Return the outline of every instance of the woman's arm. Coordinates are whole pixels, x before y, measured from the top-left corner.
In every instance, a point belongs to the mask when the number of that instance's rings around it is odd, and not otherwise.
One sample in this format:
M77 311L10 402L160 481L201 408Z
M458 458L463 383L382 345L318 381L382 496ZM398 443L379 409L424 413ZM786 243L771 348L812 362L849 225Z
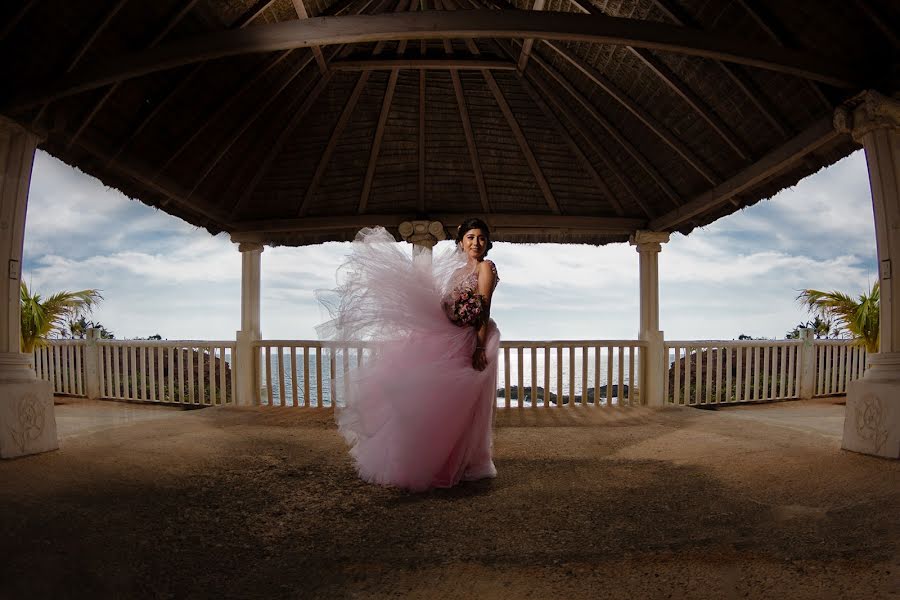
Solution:
M494 273L491 261L485 260L478 264L478 286L477 293L484 297L483 311L477 329L477 342L472 361L473 368L480 370L484 370L487 365L485 350L488 332L488 321L490 317L490 311L491 299L494 288Z

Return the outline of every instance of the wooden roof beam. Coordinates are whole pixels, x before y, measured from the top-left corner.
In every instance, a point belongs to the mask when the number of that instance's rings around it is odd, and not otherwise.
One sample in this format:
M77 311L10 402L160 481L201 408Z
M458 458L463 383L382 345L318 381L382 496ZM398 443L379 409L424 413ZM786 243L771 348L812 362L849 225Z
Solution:
M524 134L494 78L490 71L482 71L483 76L489 87L516 140L551 211L556 214L562 214L560 209L553 193L526 139Z
M792 34L779 22L769 12L758 0L737 0L743 9L772 40L779 45L794 48L798 47L796 40ZM833 109L833 105L825 95L819 85L815 82L807 80L807 84L819 100L823 107L829 110Z
M748 148L714 111L688 86L667 66L650 51L645 49L628 46L628 51L640 60L665 84L671 89L728 144L741 159L750 160L750 152ZM605 14L589 0L571 0L572 3L586 13L593 14Z
M611 81L596 69L583 61L572 51L558 43L551 41L544 41L546 45L556 52L633 115L677 154L695 171L710 183L714 185L720 181L719 177L679 139L653 116L630 98Z
M657 231L673 230L694 218L715 208L784 170L786 166L802 159L807 155L841 135L833 126L832 116L828 115L818 121L801 133L767 154L755 163L719 185L705 192L678 208L650 222L649 229Z
M647 21L572 13L480 10L476 11L434 11L296 20L253 27L253 31L233 30L201 35L121 58L75 73L42 89L25 91L4 103L3 110L16 109L85 91L123 80L189 64L231 56L304 47L377 41L458 38L517 38L526 37L632 46L738 63L824 82L834 86L852 87L858 84L856 71L830 58L719 34Z
M890 25L884 17L871 4L870 0L855 0L856 5L866 16L882 33L891 43L896 48L900 47L900 37L895 27Z
M715 62L732 81L738 87L757 109L779 133L784 139L789 136L790 127L779 114L773 103L766 98L749 77L738 69L736 65L729 64L717 58ZM680 26L689 27L695 30L701 29L675 0L652 0L653 4L660 10L672 21Z
M534 43L534 38L526 38L523 43L517 63L518 72L524 72ZM534 0L531 11L544 11L545 0Z
M573 98L584 108L585 112L597 122L632 158L669 198L675 206L679 206L682 202L679 195L663 176L635 146L579 91L571 84L565 76L541 58L536 52L531 58Z
M38 0L27 0L21 4L19 9L7 23L0 30L0 41L5 40L8 35L15 29L18 24L33 7L37 4Z
M339 140L351 117L370 75L371 71L364 71L360 75L348 100L335 126L317 165L313 178L302 198L297 211L298 217L303 217L310 206L310 200L317 190L331 159L333 153ZM396 12L405 11L412 0L401 0L395 7ZM377 56L382 52L385 45L385 41L378 42L372 52L372 56Z
M516 70L516 64L509 61L480 59L460 57L452 58L432 58L418 59L414 58L396 59L335 60L330 63L330 68L334 71L365 71L403 69L412 70L483 70L512 71Z
M518 78L522 86L553 126L557 133L567 144L572 152L588 173L596 186L608 200L613 209L618 216L624 216L625 212L621 204L585 154L556 114L546 103L532 84L520 73Z
M655 216L653 212L643 201L639 193L629 179L615 164L607 152L597 144L584 131L583 122L568 108L568 103L564 101L553 91L552 87L548 85L533 72L522 73L522 81L524 85L533 88L528 80L531 79L540 91L554 106L557 112L563 115L581 135L589 149L594 153L626 190L648 218ZM609 198L617 213L624 210L619 201L609 190ZM495 41L501 52L511 56L515 55L512 49L506 48L501 42ZM577 152L583 154L574 139L570 136ZM589 174L597 171L588 160L590 168ZM609 189L605 182L601 179L603 189ZM557 120L562 125L561 121Z
M267 153L259 163L253 176L241 194L233 204L230 213L232 219L237 218L245 208L262 178L297 127L321 94L326 88L330 82L332 75L328 73L322 76L310 92L304 96L297 96L304 99L297 109L292 108L288 112L291 116L290 120L285 124L278 137L271 146Z
M487 213L481 214L455 213L429 214L428 218L442 222L446 226L458 225L467 218L474 217L481 218L493 228L509 228L543 230L548 229L575 229L581 231L610 234L629 234L636 230L647 227L647 220L633 218L570 216L547 214L505 214ZM328 217L308 217L293 219L246 221L233 223L229 230L233 237L266 234L317 232L352 229L379 225L387 227L394 227L418 215L408 213L401 214L371 214L352 216Z
M178 79L176 83L160 100L157 104L122 141L114 152L110 155L109 164L115 161L130 144L177 94L185 89L204 66L202 62L193 66L188 72ZM191 10L198 0L187 0L186 4L170 19L162 30L151 42L148 46L148 50L157 46L164 38ZM276 0L263 0L241 15L231 27L239 29L245 27L262 14ZM89 124L116 89L126 80L117 82L100 100L93 108L78 129L77 135L73 136L73 142Z
M311 46L311 49L321 73L327 72L328 66L324 58L321 48L318 46ZM303 0L292 0L293 6L299 20L308 19L309 15L306 8Z

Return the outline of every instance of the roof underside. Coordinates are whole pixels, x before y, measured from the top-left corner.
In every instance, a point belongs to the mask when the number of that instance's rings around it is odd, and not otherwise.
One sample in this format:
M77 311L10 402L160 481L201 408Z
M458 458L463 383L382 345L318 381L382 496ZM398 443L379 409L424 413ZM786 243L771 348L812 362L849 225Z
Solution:
M294 245L352 239L359 227L381 224L395 231L401 221L431 218L451 227L470 214L485 217L499 241L603 243L623 241L636 229L686 232L768 197L855 150L854 142L831 127L833 108L867 89L896 92L900 7L890 0L511 0L183 0L79 2L33 0L0 6L0 54L7 84L0 96L0 113L47 136L42 148L128 195L215 233L227 230L235 240Z

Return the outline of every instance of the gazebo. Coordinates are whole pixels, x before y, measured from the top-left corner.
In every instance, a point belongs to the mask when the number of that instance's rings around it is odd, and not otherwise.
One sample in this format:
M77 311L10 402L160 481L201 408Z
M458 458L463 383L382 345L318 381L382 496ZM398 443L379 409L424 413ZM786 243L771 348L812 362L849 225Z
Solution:
M649 405L661 400L665 361L658 317L657 256L672 231L685 233L766 198L864 145L872 184L882 291L881 352L870 357L867 375L849 388L844 448L896 458L900 455L900 303L893 303L892 261L900 255L900 115L898 76L900 8L888 0L715 0L707 3L688 0L349 0L109 1L85 3L27 0L0 7L0 49L7 81L0 95L0 257L8 262L0 319L0 455L11 456L55 448L55 433L48 429L16 448L10 432L36 412L53 410L50 390L34 374L30 356L19 353L18 295L26 206L33 156L37 146L141 201L210 231L227 232L243 254L242 328L238 335L238 358L259 338L259 257L265 245L301 245L349 239L363 226L382 225L419 248L429 248L466 216L478 215L490 223L497 241L605 244L630 240L640 254L641 293L640 339L648 343L642 393ZM239 379L239 397L251 382L245 373ZM874 428L882 438L859 433Z

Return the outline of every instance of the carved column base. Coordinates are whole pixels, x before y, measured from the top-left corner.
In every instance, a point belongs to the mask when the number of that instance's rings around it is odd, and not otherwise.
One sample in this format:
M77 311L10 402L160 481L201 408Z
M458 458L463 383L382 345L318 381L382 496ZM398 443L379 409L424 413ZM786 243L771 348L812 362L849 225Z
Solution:
M0 381L0 458L7 459L58 449L57 431L55 418L51 383L45 380L33 379L29 381Z
M877 456L896 459L900 458L900 353L877 353L869 356L866 373L863 378L850 382L848 389L842 447L847 450Z

